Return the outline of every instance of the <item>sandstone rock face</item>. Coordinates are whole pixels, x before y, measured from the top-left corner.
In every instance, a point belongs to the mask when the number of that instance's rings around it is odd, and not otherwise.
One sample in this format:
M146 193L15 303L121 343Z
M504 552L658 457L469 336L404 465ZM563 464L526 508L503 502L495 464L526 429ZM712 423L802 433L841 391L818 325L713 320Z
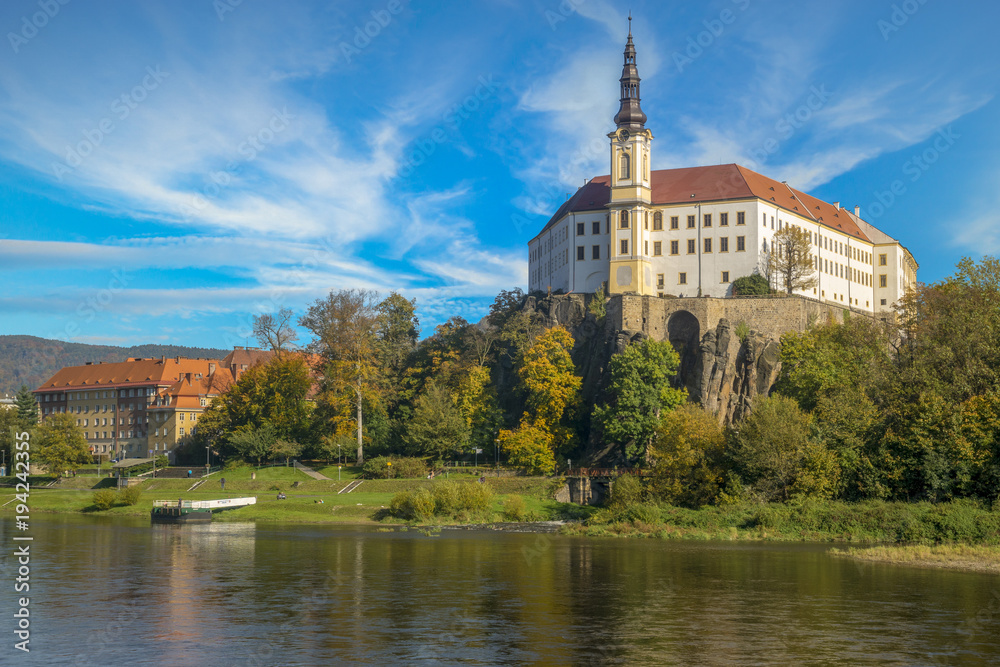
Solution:
M707 331L700 339L672 341L681 353L681 364L676 381L677 386L687 388L690 398L718 415L722 423L729 424L744 418L755 395L769 393L780 373L780 342L774 338L752 331L741 340L732 324L722 318L715 327ZM583 378L582 392L585 402L591 406L602 400L607 381L604 372L612 356L623 351L628 344L643 340L647 335L640 331L616 329L613 321L600 322L586 309L586 299L582 294L542 298L528 297L524 307L538 313L546 327L561 325L567 328L574 337L575 345L572 356Z

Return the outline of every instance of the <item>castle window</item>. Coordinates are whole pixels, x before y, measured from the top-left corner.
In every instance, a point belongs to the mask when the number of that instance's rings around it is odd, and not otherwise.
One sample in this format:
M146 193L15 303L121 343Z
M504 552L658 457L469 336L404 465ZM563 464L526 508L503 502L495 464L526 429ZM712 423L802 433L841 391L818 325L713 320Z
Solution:
M662 231L663 227L663 220L662 213L658 211L654 213L654 222L653 227L654 231Z
M600 233L600 222L595 220L592 224L592 234L597 235L601 234Z
M659 289L663 289L665 281L664 280L664 274L657 274L657 288Z
M678 278L678 284L682 285L686 285L687 283L687 274L685 273L679 273Z
M671 216L670 221L670 228L673 230L679 229L679 216Z
M695 228L696 226L696 218L694 215L691 215L687 216L687 227L690 228Z
M880 285L878 285L882 288L886 288L887 286L887 275L885 274L880 274L879 279L880 277Z
M649 255L649 243L648 241L644 241L644 255Z
M579 236L583 236L585 233L585 223L581 222L579 222L576 226L577 231L575 232Z
M620 228L625 229L629 228L629 215L627 210L620 211Z
M703 239L704 243L704 253L712 253L712 239L710 238Z
M703 217L703 226L706 227L712 227L712 214L704 214Z
M886 306L887 304L887 300L885 299L881 299L880 301L880 305L882 306Z
M687 254L696 254L696 239L689 239L687 243Z
M649 228L649 213L648 211L644 211L644 229L648 230Z
M577 261L581 261L585 259L585 246L577 246L577 255L576 257Z
M679 253L679 241L674 240L674 241L669 242L671 243L671 249L670 254L673 255L678 255Z
M722 212L724 213L720 213L719 220L720 227L721 226L728 226L729 222L728 221L728 213Z
M736 247L737 252L741 252L745 251L745 236L738 236L736 240L737 240L737 249Z
M593 245L592 248L592 259L597 260L601 259L600 258L600 246L598 245Z
M628 240L620 240L620 255L628 255Z
M737 225L745 225L745 212L741 211L737 213Z
M729 271L725 271L721 272L721 282L724 283L728 283L730 282L729 277Z
M662 253L662 243L659 241L655 241L654 244L654 253L653 251L654 256L660 256Z
M728 237L720 237L719 252L728 252L729 250Z
M762 213L762 222L764 227L766 228L767 226L767 215L766 213Z
M880 254L879 257L879 266L887 266L887 254Z
M620 180L628 180L630 177L630 157L629 153L623 152L621 156Z

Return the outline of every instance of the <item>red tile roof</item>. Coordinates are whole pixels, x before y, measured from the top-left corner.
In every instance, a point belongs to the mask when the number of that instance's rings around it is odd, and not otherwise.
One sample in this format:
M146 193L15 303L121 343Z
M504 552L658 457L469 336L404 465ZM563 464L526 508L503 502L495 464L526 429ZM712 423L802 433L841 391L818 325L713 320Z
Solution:
M216 372L226 369L220 360L182 358L168 358L134 359L126 362L90 364L82 366L64 367L39 387L36 391L58 390L60 391L90 389L105 387L147 385L151 384L166 385L176 383L188 374L210 376L213 365Z
M735 164L652 171L651 176L653 206L705 203L758 198L770 204L815 221L843 233L866 241L870 240L846 211L775 180ZM569 213L604 210L610 200L610 176L604 175L593 179L582 187L556 211L543 230L549 228Z

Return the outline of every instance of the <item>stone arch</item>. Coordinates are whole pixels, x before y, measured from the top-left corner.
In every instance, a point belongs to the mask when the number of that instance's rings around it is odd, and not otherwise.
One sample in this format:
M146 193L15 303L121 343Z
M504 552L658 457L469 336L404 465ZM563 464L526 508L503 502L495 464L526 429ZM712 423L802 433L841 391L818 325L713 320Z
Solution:
M700 329L700 323L696 316L686 310L678 310L669 316L666 324L667 338L679 355L679 364L678 371L674 378L674 385L678 387L684 386L688 389L689 395L694 400L700 400L700 393L698 389L698 365L701 334Z

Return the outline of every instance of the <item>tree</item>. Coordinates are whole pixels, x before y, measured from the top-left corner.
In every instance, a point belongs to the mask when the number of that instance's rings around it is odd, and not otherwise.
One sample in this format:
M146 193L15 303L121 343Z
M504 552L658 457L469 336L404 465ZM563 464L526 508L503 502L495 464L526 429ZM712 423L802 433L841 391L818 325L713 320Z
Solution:
M225 456L229 451L243 457L240 452L246 450L246 443L238 446L233 444L232 436L238 432L255 432L266 425L274 430L275 438L300 442L309 437L313 409L308 399L313 382L307 364L300 354L287 354L264 364L254 365L242 373L239 380L218 396L200 418L195 434L196 446L200 448L207 446L217 447ZM255 453L252 458L261 459L267 452Z
M525 417L534 425L556 436L556 447L568 445L569 433L558 428L566 410L578 402L581 378L575 374L575 366L569 353L574 343L572 337L564 327L556 326L543 333L526 352L518 374L527 394Z
M243 460L254 460L259 465L261 461L271 453L278 439L277 431L272 423L265 422L260 427L246 426L231 435L228 440L229 447Z
M15 398L15 402L18 422L26 429L34 428L38 423L38 406L34 396L31 391L27 386L22 384Z
M469 432L470 443L473 447L493 449L495 438L502 421L502 414L498 404L496 390L491 384L490 369L483 365L471 365L460 380L454 394L456 405L466 422Z
M75 417L67 413L50 415L38 428L34 440L32 450L34 460L43 465L50 471L60 475L65 470L74 470L92 460L91 452L83 432L76 424Z
M774 235L770 255L770 262L776 281L775 288L780 283L788 294L814 288L819 282L813 265L812 246L809 235L803 228L787 224Z
M555 464L553 435L547 430L537 425L522 421L520 427L515 430L501 430L499 434L499 443L501 450L507 454L508 462L515 466L525 468L529 475L550 475L555 471Z
M354 289L332 292L326 297L317 300L300 320L300 324L311 331L315 338L310 344L310 349L321 357L324 367L323 399L329 402L342 401L342 391L347 388L353 394L356 408L357 446L357 465L363 464L363 400L378 401L381 391L382 377L378 351L379 301L377 291Z
M665 415L658 430L651 451L654 462L653 486L657 495L670 504L695 508L714 502L722 482L725 441L724 433L715 415L695 404L685 404Z
M778 395L770 396L759 395L753 402L751 413L734 428L728 453L734 468L744 482L749 484L761 499L768 501L787 500L791 497L793 485L803 465L810 434L810 419L792 399Z
M588 312L592 313L599 321L603 320L606 316L606 304L607 298L605 290L605 284L603 281L600 286L596 289L594 294L588 305Z
M405 438L411 452L418 455L431 455L439 459L465 447L469 434L469 428L462 414L455 404L449 391L432 380L427 384L425 392L417 399L412 419L408 423Z
M396 375L400 373L408 355L415 349L419 334L419 321L415 314L416 300L407 300L396 292L391 292L389 296L378 305L377 333L378 345L384 365Z
M275 316L269 313L253 317L253 333L259 344L263 347L269 349L280 356L298 339L298 334L291 325L294 314L292 310L283 307Z
M300 456L303 450L303 446L298 442L280 439L276 439L272 444L269 450L270 456L275 459L284 459L287 465L288 459Z
M676 389L670 383L679 365L679 357L669 342L662 342L647 338L639 343L632 343L622 352L612 357L607 370L611 378L608 390L608 402L594 410L595 423L607 439L620 445L625 460L631 463L645 462L648 448L659 426L662 414L686 402L686 390Z
M768 279L759 273L753 273L753 274L735 279L733 282L733 294L737 296L759 296L772 294L768 283Z

